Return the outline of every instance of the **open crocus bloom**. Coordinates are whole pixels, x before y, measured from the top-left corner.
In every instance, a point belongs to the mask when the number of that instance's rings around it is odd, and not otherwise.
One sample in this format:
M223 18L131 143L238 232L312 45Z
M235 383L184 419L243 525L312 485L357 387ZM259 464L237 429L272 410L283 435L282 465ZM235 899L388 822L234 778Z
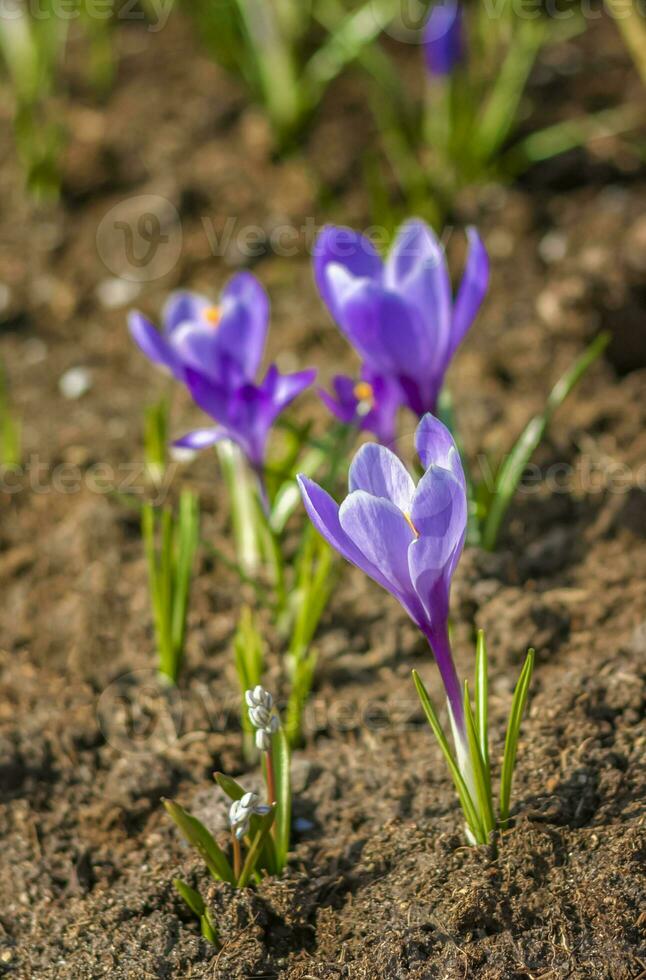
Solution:
M326 407L341 421L349 425L355 425L364 431L373 433L382 445L390 445L395 441L397 412L402 401L401 390L397 384L388 378L383 378L365 366L361 372L359 380L343 375L336 375L332 380L334 395L322 390L318 392Z
M449 596L452 577L463 548L467 525L467 501L465 477L458 451L451 435L444 425L429 413L421 420L416 433L416 449L426 471L416 487L400 459L385 447L375 444L364 445L354 458L349 475L349 494L340 506L318 485L304 476L298 477L307 513L317 530L346 559L361 569L398 599L411 618L429 640L445 687L460 759L466 746L462 692L453 661L448 635Z
M170 371L177 380L185 383L187 369L191 368L206 374L212 379L225 384L232 371L235 377L253 381L261 363L265 345L269 316L269 300L261 284L251 273L241 272L233 277L223 290L218 303L214 304L204 297L188 292L177 292L170 297L163 313L163 327L161 332L141 313L134 311L129 316L129 328L134 340L146 356L154 363Z
M268 436L277 417L298 395L314 381L316 373L313 369L282 376L273 364L268 370L264 380L258 385L243 380L239 374L234 384L231 378L224 384L188 367L186 371L186 383L195 403L217 422L218 426L196 430L173 443L176 447L198 450L214 444L223 439L229 439L238 445L262 481L262 477Z
M431 9L424 31L423 42L427 66L431 75L441 77L448 76L462 59L464 52L464 45L462 15L462 5L460 0L437 0Z
M351 344L373 372L398 384L401 388L403 401L420 417L427 411L434 412L447 369L458 346L471 325L485 297L489 279L489 264L487 254L476 230L468 229L469 250L462 282L454 301L444 250L430 227L420 219L411 219L401 227L387 260L383 262L368 238L347 228L327 226L320 234L315 251L314 269L317 286L332 316Z

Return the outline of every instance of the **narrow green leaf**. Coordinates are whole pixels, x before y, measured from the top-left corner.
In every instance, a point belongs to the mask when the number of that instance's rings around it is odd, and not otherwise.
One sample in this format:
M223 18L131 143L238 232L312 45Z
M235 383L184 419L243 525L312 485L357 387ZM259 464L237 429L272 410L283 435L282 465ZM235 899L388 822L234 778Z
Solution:
M290 844L292 798L291 785L291 756L288 739L282 726L272 738L272 759L274 771L277 807L275 840L278 869L282 870L285 865Z
M271 812L261 818L261 827L256 834L249 849L239 878L237 884L237 888L244 888L249 882L255 870L263 849L263 846L274 821L276 808L274 807Z
M212 876L217 880L220 880L235 884L232 868L227 858L207 829L195 818L173 801L164 799L163 804L170 817L175 823L185 840L200 854Z
M467 823L477 843L487 843L487 836L483 828L466 784L453 757L447 740L434 708L424 685L418 673L414 670L412 674L419 698L428 721L439 744L454 782Z
M198 499L191 491L185 490L180 497L178 521L174 529L177 545L177 555L172 585L173 589L171 617L172 630L171 643L173 654L173 678L177 680L181 666L185 641L186 624L195 556L199 539L199 506Z
M225 793L231 801L236 801L242 798L246 791L240 785L235 779L220 772L214 772L214 778L218 785Z
M351 12L338 24L332 29L328 28L329 34L327 41L320 46L305 67L303 82L307 87L312 105L316 105L328 85L348 64L359 58L364 48L373 43L397 12L397 3L392 0L369 0L357 10Z
M474 777L480 821L488 838L495 826L489 774L481 754L477 730L470 701L468 684L465 680L464 689L464 710L469 750Z
M609 342L610 334L606 332L599 335L586 349L554 386L547 400L544 412L532 418L513 447L500 469L497 479L490 509L485 521L482 539L483 548L493 550L496 544L499 530L512 498L516 491L525 469L538 446L546 434L554 414L593 363L597 360Z
M200 918L201 934L207 941L214 945L219 947L220 944L217 931L208 908Z
M520 727L526 704L534 666L534 650L530 650L526 659L514 692L506 736L500 787L500 824L504 827L509 821L512 782L516 759Z
M205 904L199 892L194 889L181 879L175 878L173 881L173 885L191 911L199 918L203 916L206 910Z
M282 533L289 519L301 502L301 494L296 480L289 480L282 485L275 497L270 516L270 524L273 531L278 534ZM325 463L329 452L324 448L312 448L304 457L299 465L299 471L309 477L313 477L321 466Z
M480 751L487 773L490 779L490 762L488 742L488 657L484 630L478 630L476 650L475 697L475 719Z

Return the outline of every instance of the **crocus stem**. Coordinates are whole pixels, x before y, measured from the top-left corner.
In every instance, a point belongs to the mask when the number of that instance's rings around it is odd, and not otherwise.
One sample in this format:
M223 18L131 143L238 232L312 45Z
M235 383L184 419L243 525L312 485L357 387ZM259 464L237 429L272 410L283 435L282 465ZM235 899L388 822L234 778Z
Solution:
M265 767L267 791L267 800L270 805L274 805L276 801L275 780L272 755L271 751L264 753L265 759Z
M240 843L234 831L232 831L233 854L234 862L234 875L236 883L239 880L242 868Z
M233 525L236 542L237 558L243 572L253 578L257 574L260 561L257 536L256 509L253 483L240 450L230 442L224 441L215 446L229 490Z
M431 648L443 682L452 716L452 723L466 743L466 730L464 714L462 687L457 674L452 654L447 627L441 629L424 631Z

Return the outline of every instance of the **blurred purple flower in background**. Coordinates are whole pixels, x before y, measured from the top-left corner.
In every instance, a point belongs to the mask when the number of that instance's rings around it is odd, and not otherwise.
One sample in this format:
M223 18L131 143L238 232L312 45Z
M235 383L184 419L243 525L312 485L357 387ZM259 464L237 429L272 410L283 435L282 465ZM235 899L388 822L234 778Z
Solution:
M368 238L348 228L328 226L320 234L315 247L314 270L317 287L334 320L371 371L399 386L403 403L420 417L427 411L434 412L447 369L455 351L477 315L486 293L489 280L489 260L482 241L474 228L468 229L469 247L464 274L454 301L444 250L431 228L420 219L411 219L400 228L387 260L383 262Z
M463 12L461 3L456 0L438 0L431 9L429 17L424 29L423 42L427 67L431 75L438 77L448 76L461 61L464 53Z
M262 482L267 440L275 419L315 378L316 372L312 370L282 376L275 365L270 366L262 382L256 385L255 379L263 358L269 319L269 300L263 287L251 273L241 272L232 278L223 290L218 306L198 294L180 292L172 295L165 308L161 333L141 313L133 312L129 317L130 331L138 346L152 362L170 371L176 379L185 384L193 399L219 425L194 431L173 443L177 447L199 450L226 438L237 443Z
M261 480L264 466L268 436L277 417L300 393L313 383L317 371L309 370L287 375L281 375L275 365L271 365L263 381L257 385L239 378L237 383L228 386L213 380L210 375L186 368L186 382L190 393L197 405L217 422L217 426L195 430L175 442L176 447L197 450L210 446L223 439L229 439L238 445Z
M241 272L232 278L223 290L217 306L201 295L184 291L175 293L169 298L162 317L163 327L161 332L141 313L135 311L129 314L129 328L133 338L142 351L153 363L170 371L177 380L185 382L188 368L200 371L224 384L232 372L237 382L241 378L252 381L260 366L264 351L269 319L269 300L261 284L251 273Z
M322 390L318 392L326 407L341 421L349 425L355 425L362 430L373 433L381 444L390 445L395 441L397 412L402 400L401 390L398 385L388 378L383 378L364 365L359 380L343 375L336 375L332 380L334 395Z
M451 580L464 546L467 524L467 501L465 477L458 451L448 428L428 413L419 423L416 434L416 448L426 472L416 486L399 458L385 447L375 444L364 445L356 455L349 471L349 494L340 506L318 485L304 476L298 477L303 500L312 523L333 548L397 598L410 617L428 639L444 684L460 755L466 744L462 690L454 664L448 634L449 599Z

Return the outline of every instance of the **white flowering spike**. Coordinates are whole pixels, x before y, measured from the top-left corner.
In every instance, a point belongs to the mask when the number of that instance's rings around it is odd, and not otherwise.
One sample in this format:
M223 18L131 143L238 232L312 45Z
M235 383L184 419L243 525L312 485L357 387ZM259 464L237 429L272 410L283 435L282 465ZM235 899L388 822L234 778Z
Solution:
M252 690L246 691L245 698L248 708L248 714L250 722L256 729L255 740L258 750L262 752L270 752L272 737L278 730L280 726L279 718L273 712L273 699L271 694L259 685Z
M261 803L258 795L252 792L248 792L239 800L233 802L229 811L229 820L232 829L239 840L247 834L249 827L249 822L252 815L264 816L271 811L271 806Z
M273 706L273 696L259 684L253 689L247 690L245 694L245 699L247 704L250 709L260 707L270 712Z

